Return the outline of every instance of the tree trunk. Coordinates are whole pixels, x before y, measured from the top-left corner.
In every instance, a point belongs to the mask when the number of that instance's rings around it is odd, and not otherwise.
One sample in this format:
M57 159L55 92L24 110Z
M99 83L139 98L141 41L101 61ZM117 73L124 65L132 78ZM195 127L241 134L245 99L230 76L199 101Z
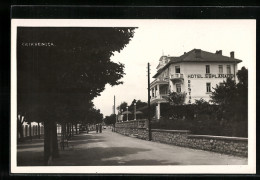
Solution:
M51 138L50 138L51 136L51 132L50 127L51 129L50 123L47 121L45 121L44 124L44 165L50 165L51 155L51 144L50 146L51 142L50 144Z
M57 130L56 123L51 121L45 121L44 124L44 165L51 165L53 158L55 158L59 156L58 148L57 137Z
M72 130L72 137L74 134L74 127L73 123L71 124Z
M31 142L32 140L32 132L31 127L32 129L31 125L31 122L29 122L29 135Z
M69 123L69 133L71 137L71 123Z
M64 150L64 148L65 144L64 146L65 141L66 127L66 123L62 123L61 134L61 144L60 145L62 150Z
M23 124L20 122L17 123L17 129L18 131L17 136L19 132L20 135L20 140L22 141L24 137L23 128Z
M52 144L53 149L52 156L53 154L53 158L58 158L59 156L58 144L57 133L57 126L56 122L52 122L52 127L53 125L52 131L53 135L52 137L53 141L52 139L53 146Z
M69 123L66 123L66 136L70 135L69 134Z
M76 131L76 134L78 134L77 124L76 122L75 126L76 130L75 128Z
M38 121L38 137L40 140L40 123Z

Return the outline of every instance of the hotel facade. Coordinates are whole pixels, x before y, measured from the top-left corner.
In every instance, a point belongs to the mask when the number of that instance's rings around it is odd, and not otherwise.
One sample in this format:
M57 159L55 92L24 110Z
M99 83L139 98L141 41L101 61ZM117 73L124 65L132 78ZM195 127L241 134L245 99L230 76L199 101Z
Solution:
M236 72L237 74L237 64L243 61L242 60L236 59L233 51L231 52L229 57L222 55L222 50L216 51L216 53L212 53L204 51L200 49L194 49L178 57L168 56L162 56L159 60L159 64L157 67L157 73L152 77L156 79L150 84L151 104L156 104L156 119L160 119L161 116L160 111L160 103L167 103L166 97L167 97L169 93L174 92L186 93L185 104L191 104L195 102L195 100L203 99L208 102L213 89L217 84L220 85L226 78L230 77L236 81L237 81Z

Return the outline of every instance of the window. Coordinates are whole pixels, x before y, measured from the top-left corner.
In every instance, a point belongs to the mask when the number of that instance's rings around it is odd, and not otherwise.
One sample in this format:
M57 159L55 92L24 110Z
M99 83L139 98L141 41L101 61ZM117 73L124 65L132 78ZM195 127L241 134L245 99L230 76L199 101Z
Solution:
M181 84L176 84L176 92L180 93L181 91Z
M210 65L206 65L206 73L209 74L210 72Z
M227 65L227 74L231 74L231 69L230 65Z
M223 65L219 65L219 74L223 74Z
M180 66L175 66L175 73L180 73Z
M206 92L211 92L211 83L206 83Z

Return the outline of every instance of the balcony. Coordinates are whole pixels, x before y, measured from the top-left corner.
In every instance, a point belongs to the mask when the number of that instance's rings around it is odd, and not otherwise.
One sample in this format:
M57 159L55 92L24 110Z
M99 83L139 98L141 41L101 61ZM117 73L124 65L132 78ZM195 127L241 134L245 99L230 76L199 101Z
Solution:
M175 73L177 74L173 74L170 76L170 80L171 79L173 83L177 83L178 82L183 83L184 78L182 77L184 77L183 74L179 73Z
M168 96L168 94L158 94L154 97L151 97L151 104L155 103L160 102L160 103L167 102L167 100L168 99L164 98Z
M159 84L162 85L168 85L169 84L168 79L170 78L167 77L163 77L165 78L158 78L153 81L150 85L151 89L152 88L157 85Z

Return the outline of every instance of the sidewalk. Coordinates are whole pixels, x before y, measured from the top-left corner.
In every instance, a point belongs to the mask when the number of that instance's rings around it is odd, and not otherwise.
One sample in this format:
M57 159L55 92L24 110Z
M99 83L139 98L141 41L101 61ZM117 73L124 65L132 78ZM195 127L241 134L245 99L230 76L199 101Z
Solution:
M84 133L85 134L76 135L70 140L69 145L64 151L60 151L60 158L54 160L52 166L95 166L104 165L102 166L111 165L242 165L247 164L247 158L238 157L211 152L186 148L170 145L147 141L131 137L124 136L110 131L112 129L106 129L101 133L97 133L93 131L88 134ZM22 145L18 145L18 165L30 165L32 166L43 165L43 140L36 140L31 143L26 143Z

